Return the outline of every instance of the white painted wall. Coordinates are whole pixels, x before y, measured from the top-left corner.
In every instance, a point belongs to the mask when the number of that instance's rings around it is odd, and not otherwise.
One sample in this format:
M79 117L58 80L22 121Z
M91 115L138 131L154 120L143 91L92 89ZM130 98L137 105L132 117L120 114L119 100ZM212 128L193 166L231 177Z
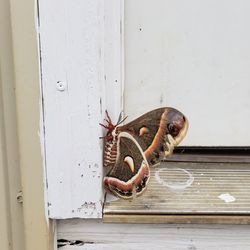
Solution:
M125 110L130 119L156 107L163 106L173 106L183 111L190 120L190 128L188 134L182 145L209 146L250 146L250 134L247 129L250 122L250 40L250 2L246 0L224 0L220 1L214 0L205 1L195 0L184 1L180 0L157 0L153 1L137 0L125 0Z

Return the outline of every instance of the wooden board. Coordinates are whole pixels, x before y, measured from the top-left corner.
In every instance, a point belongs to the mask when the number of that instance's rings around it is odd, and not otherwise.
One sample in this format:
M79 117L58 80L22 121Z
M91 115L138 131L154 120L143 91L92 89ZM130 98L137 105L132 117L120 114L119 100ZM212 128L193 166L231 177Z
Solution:
M175 250L212 250L216 249L223 250L250 250L250 239L249 235L250 225L192 225L147 224L134 224L112 223L102 223L101 221L85 220L75 220L58 221L57 233L58 239L63 239L73 244L58 249L62 250L85 250L89 249L102 250L128 250L126 249L137 250L141 249L148 250L156 249L164 250L168 249ZM77 240L78 246L72 242Z
M121 199L105 203L104 210L104 217L107 215L131 215L174 215L178 214L185 215L189 214L193 215L204 214L208 215L211 214L236 215L240 214L245 215L250 215L250 164L246 163L241 164L237 163L203 163L181 162L165 162L156 167L151 169L151 178L147 190L139 197L130 201Z

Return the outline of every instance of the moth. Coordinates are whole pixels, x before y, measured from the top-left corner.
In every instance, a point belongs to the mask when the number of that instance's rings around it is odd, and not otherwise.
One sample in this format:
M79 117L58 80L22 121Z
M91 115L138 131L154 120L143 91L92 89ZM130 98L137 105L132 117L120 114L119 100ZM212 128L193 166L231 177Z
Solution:
M107 124L99 124L108 130L104 138L104 166L110 168L104 180L104 186L115 195L121 198L130 199L143 193L145 190L149 181L150 175L150 167L158 163L166 157L172 154L174 147L180 143L187 133L188 127L188 120L181 112L176 109L169 107L163 107L151 111L124 125L120 124L126 119L122 119L120 114L118 122L114 125L107 111L105 120Z

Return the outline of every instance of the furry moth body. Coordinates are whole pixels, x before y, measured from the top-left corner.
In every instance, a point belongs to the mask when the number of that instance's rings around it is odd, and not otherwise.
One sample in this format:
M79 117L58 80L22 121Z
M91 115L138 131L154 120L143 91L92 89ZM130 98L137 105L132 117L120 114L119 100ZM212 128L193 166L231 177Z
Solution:
M165 157L171 155L175 146L179 144L186 134L188 129L188 120L181 112L173 108L165 107L150 111L129 123L124 125L120 125L121 121L114 125L111 120L107 112L106 113L107 117L106 121L107 125L99 124L107 129L107 133L104 138L105 142L104 155L104 166L110 169L107 175L104 179L104 184L107 189L117 196L125 199L129 199L139 195L146 189L150 176L150 171L149 167L158 163Z

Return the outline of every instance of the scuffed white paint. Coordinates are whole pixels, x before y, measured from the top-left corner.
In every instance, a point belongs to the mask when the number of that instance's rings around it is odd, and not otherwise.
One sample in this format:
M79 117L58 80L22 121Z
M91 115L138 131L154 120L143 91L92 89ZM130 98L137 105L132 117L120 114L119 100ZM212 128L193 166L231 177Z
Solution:
M220 195L217 197L227 203L233 202L237 199L235 197L228 193L224 193Z

